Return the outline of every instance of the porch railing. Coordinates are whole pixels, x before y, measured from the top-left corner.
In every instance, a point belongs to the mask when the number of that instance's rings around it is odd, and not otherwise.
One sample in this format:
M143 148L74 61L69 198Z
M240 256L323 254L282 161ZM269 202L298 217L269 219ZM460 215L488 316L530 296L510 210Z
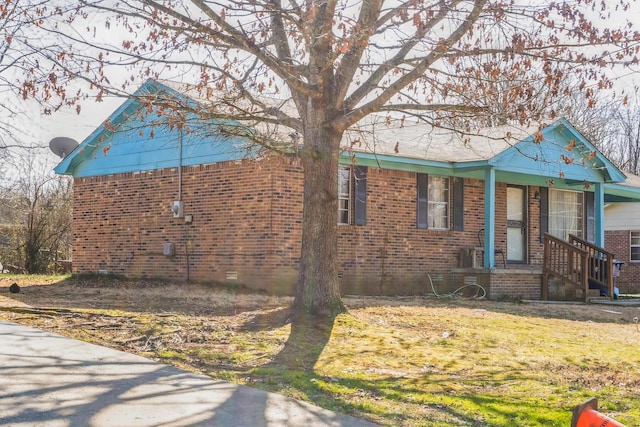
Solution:
M607 296L613 299L614 295L613 266L614 254L602 248L570 234L569 241L574 245L580 247L589 253L588 265L589 269L589 274L588 281L592 288L601 287L607 290Z
M580 295L584 297L585 302L588 302L590 286L606 289L609 296L613 298L613 254L601 248L570 234L569 241L565 241L545 233L544 238L544 256L542 297L546 301L549 297L549 284L551 278L556 278L564 285L580 291L573 300Z

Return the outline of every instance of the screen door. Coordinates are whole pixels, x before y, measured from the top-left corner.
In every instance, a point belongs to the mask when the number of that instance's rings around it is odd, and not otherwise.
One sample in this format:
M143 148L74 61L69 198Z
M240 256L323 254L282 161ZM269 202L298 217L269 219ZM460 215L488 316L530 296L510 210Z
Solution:
M526 244L527 240L526 217L526 188L518 186L509 186L507 189L507 259L509 262L522 263L526 262Z

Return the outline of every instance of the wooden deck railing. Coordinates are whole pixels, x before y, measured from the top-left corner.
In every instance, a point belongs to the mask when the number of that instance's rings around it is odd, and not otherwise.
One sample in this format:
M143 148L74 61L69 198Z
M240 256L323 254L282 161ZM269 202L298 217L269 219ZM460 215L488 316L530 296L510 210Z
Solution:
M544 256L542 297L546 301L549 297L549 277L555 277L576 289L580 289L585 301L588 302L588 293L590 282L592 286L601 286L608 290L608 295L613 298L613 254L597 246L571 235L568 242L557 238L545 232L544 239Z
M588 268L589 266L589 282L594 286L600 286L607 290L607 295L613 299L614 295L613 266L614 254L602 248L588 242L575 236L569 235L569 242L576 246L580 247L589 252Z
M588 251L551 235L545 233L544 238L543 286L542 293L543 300L547 300L549 296L549 278L555 277L572 286L577 289L583 289L586 297L588 288L588 280L587 275L583 273L588 271Z

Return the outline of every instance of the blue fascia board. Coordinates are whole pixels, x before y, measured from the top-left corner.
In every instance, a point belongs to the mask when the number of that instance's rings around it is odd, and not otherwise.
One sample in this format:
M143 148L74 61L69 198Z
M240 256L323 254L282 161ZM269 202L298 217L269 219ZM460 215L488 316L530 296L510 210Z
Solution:
M579 167L567 168L564 172L564 176L560 176L560 169L543 162L528 164L517 163L517 159L512 160L513 165L509 164L498 164L492 159L488 161L476 161L456 163L435 161L401 157L390 155L379 155L358 153L343 154L340 159L341 164L355 164L372 167L423 173L428 173L478 179L484 179L485 171L490 168L495 170L497 181L542 186L550 185L550 182L556 182L566 189L571 187L564 184L565 180L571 180L582 183L587 182L598 182L602 181L602 176L595 171Z
M627 179L623 172L618 169L613 163L600 152L600 150L591 143L576 129L565 119L563 117L557 127L557 130L565 135L569 132L569 138L574 137L582 144L583 150L587 149L587 153L594 153L593 167L598 168L608 174L606 182L623 182Z
M446 162L389 155L382 155L369 153L355 152L350 154L342 153L339 160L340 164L348 165L353 164L377 168L422 173L427 173L451 176L482 179L487 168L491 167L487 161L476 161L459 163L453 162Z
M370 153L354 152L352 153L341 153L339 160L340 164L346 164L344 165L354 164L371 167L396 170L425 173L428 171L433 171L437 170L444 174L454 175L454 163L445 162L388 155L382 155Z
M73 175L73 171L77 165L87 158L93 156L101 140L105 139L105 136L112 132L105 127L103 123L110 123L111 126L116 127L133 115L142 106L136 96L145 93L155 93L159 91L159 86L170 90L165 86L160 84L149 79L135 92L133 97L126 100L99 126L86 138L78 146L53 169L58 174L62 174Z
M456 172L459 173L482 171L482 176L484 176L484 171L489 168L493 167L489 161L483 161L476 161L452 163L454 166Z
M457 163L429 161L386 155L376 155L365 153L342 154L339 162L346 165L355 163L362 166L414 172L463 177L484 180L486 170L494 169L496 182L505 182L520 185L530 185L560 189L582 191L593 191L593 183L601 181L602 177L592 170L588 175L568 173L570 176L559 177L556 171L533 169L528 171L515 167L495 167L491 165L492 161L480 161ZM614 197L621 199L639 201L633 197L640 198L640 188L636 189L627 186L611 184L605 184L605 194L608 200ZM570 178L575 175L574 179Z
M571 125L566 119L562 118L542 130L542 141L534 142L535 135L531 135L491 159L489 163L498 170L514 172L518 171L530 174L545 175L553 179L566 179L593 182L622 182L626 179L625 175ZM574 147L570 146L571 141L575 142Z
M623 182L627 177L605 157L563 117L542 130L543 142L535 143L533 134L488 160L465 162L446 162L369 153L344 153L341 158L341 162L346 164L354 162L362 165L419 172L424 172L430 170L457 176L483 179L485 169L494 168L497 178L523 176L519 181L530 181L534 176L539 183L541 176L545 182L560 182L564 180L588 183L605 182ZM570 143L575 140L575 146L571 148Z
M56 173L82 177L103 175L201 164L205 164L250 157L252 153L246 140L241 137L226 137L215 131L224 121L215 123L199 120L194 116L189 123L189 131L170 128L160 120L153 120L153 113L149 113L142 119L137 115L137 111L144 107L137 97L162 92L185 103L193 102L183 95L161 84L150 80L140 87L133 98L126 100L108 119L109 127L100 126L54 169ZM182 144L182 156L178 150L180 138L183 138Z
M523 165L514 164L500 167L496 166L496 170L501 172L537 176L541 176L553 180L563 180L579 182L606 182L608 175L605 176L598 170L586 168L576 165L541 164L539 168Z
M640 188L628 186L616 183L607 183L603 184L605 196L605 201L610 202L640 202Z

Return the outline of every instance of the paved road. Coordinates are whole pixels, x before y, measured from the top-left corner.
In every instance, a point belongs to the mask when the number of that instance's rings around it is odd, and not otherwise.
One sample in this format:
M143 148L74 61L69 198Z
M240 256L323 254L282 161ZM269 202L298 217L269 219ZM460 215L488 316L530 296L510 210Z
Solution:
M374 424L271 393L220 381L171 367L137 356L70 339L36 329L0 321L0 426L25 427L91 427L161 426L165 427L192 426L294 426L317 427L323 426L370 427Z

